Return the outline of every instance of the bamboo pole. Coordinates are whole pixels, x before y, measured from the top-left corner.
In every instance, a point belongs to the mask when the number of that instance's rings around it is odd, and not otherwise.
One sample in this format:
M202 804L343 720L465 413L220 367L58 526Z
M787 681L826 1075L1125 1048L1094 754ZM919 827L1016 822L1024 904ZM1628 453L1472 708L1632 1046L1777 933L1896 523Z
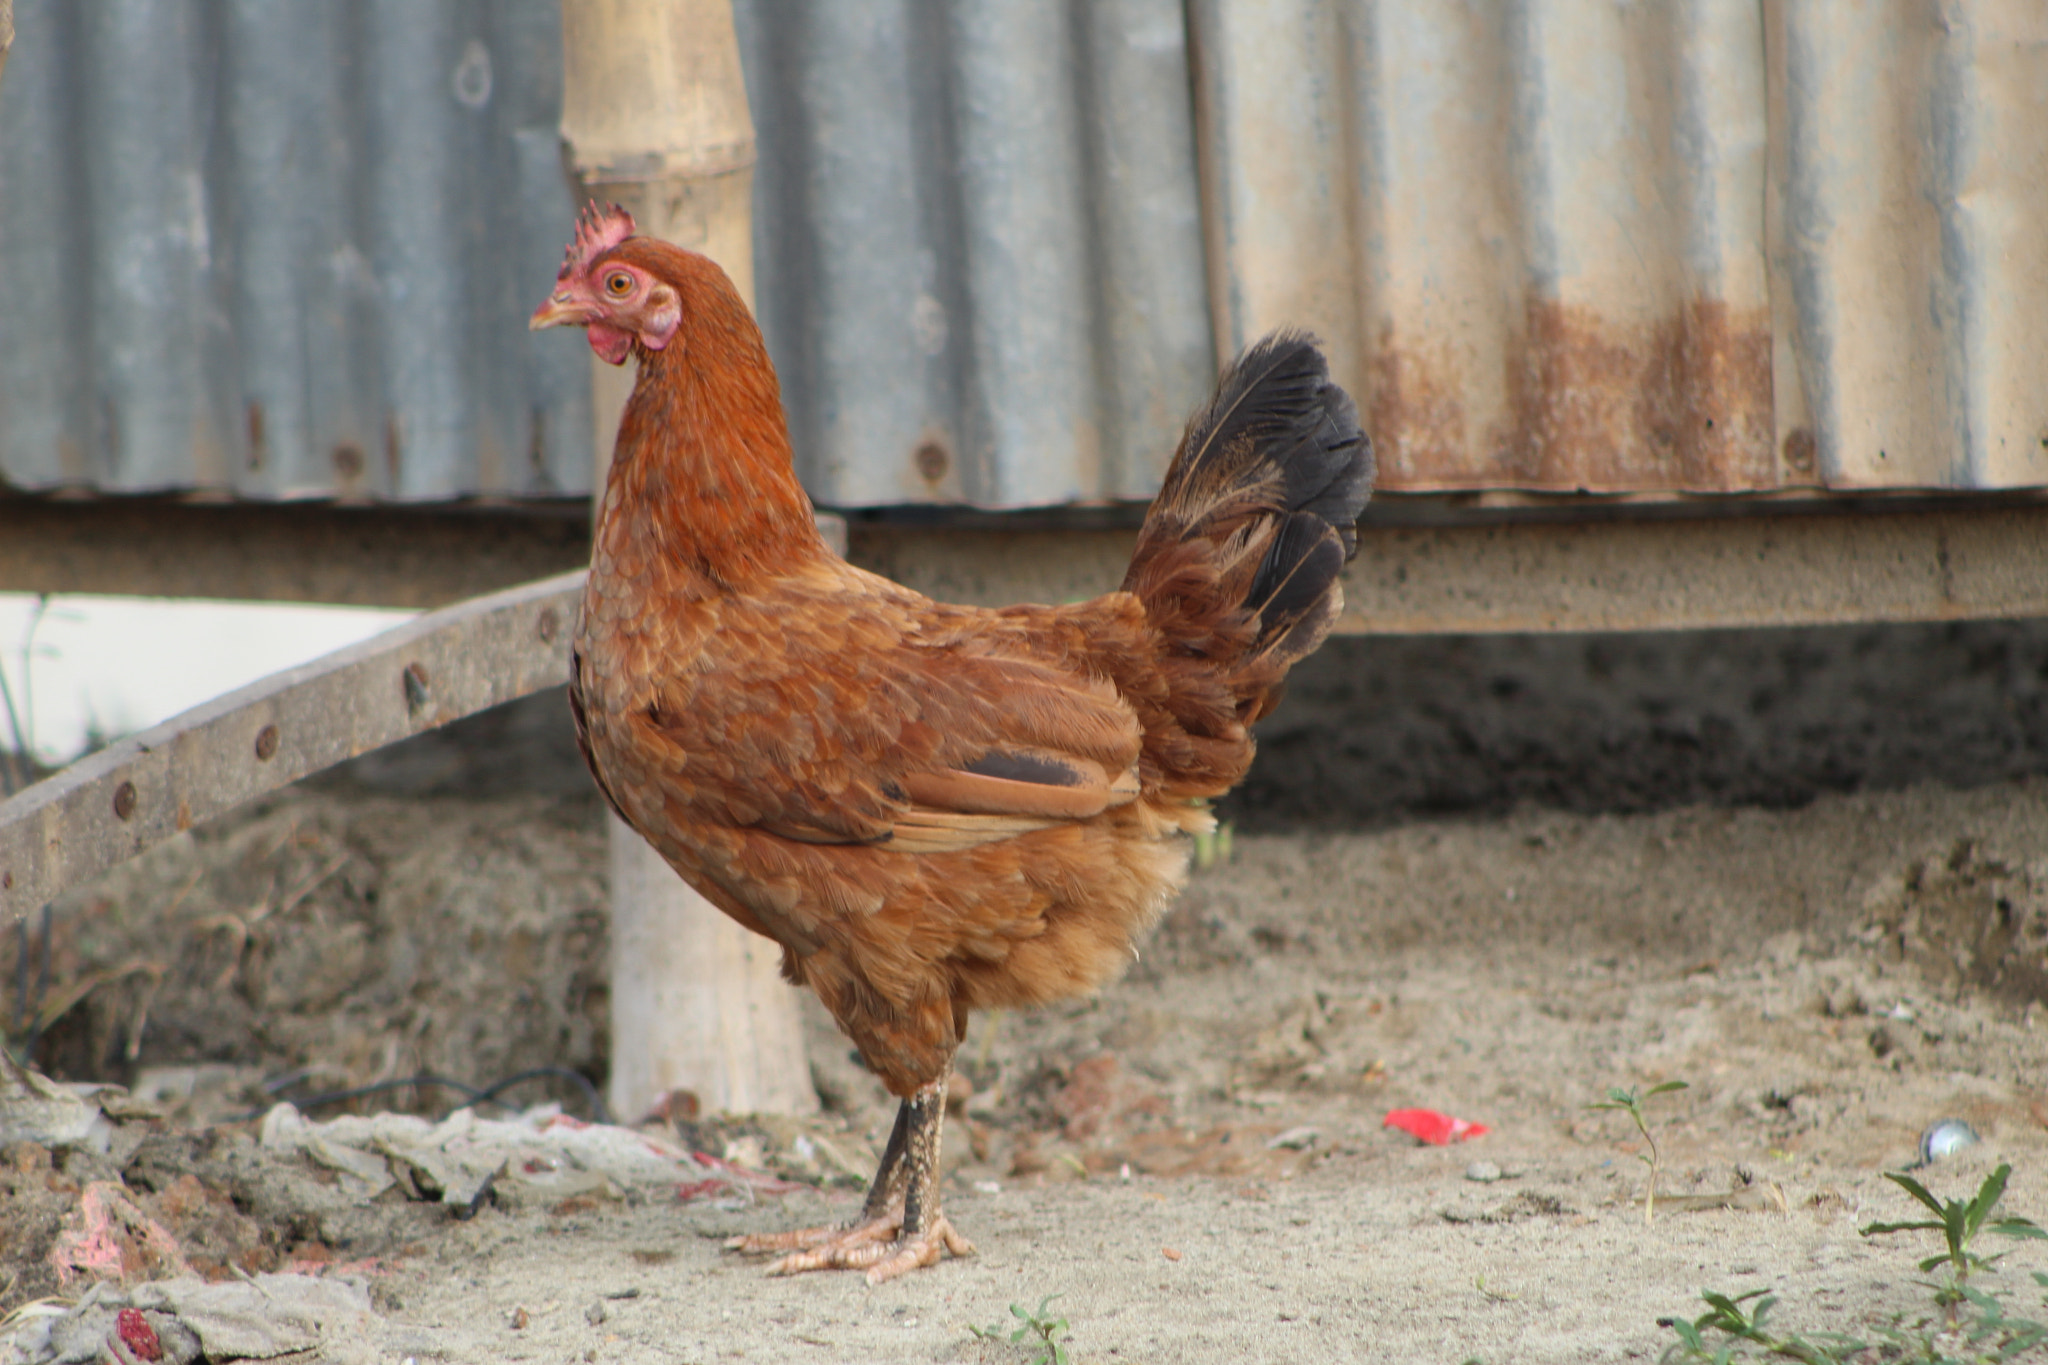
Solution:
M619 203L633 213L641 231L705 253L723 266L752 306L751 199L754 138L728 0L563 0L565 98L562 131L574 169L590 198ZM794 990L779 978L777 946L738 927L678 879L643 840L615 817L609 817L612 885L611 1108L627 1120L645 1113L666 1091L689 1090L707 1110L805 1112L816 1110ZM602 485L632 374L593 359L598 488Z

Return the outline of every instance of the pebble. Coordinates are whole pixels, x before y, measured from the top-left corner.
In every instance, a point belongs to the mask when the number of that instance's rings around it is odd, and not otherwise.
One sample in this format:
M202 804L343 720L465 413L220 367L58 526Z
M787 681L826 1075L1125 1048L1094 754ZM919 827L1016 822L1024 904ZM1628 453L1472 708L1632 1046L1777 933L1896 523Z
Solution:
M1966 1123L1958 1119L1944 1119L1929 1127L1923 1135L1920 1145L1921 1164L1926 1165L1950 1156L1980 1141L1979 1135Z
M1466 1168L1465 1175L1466 1180L1481 1183L1492 1183L1503 1179L1503 1172L1497 1164L1483 1160L1474 1162Z

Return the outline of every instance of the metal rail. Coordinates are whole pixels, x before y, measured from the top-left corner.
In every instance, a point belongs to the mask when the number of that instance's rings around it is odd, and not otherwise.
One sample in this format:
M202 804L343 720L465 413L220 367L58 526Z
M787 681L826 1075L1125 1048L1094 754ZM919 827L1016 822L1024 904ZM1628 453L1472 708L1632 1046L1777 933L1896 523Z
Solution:
M295 669L272 675L104 749L0 804L0 923L11 923L63 892L192 827L260 796L363 753L567 681L570 631L586 574L578 570L451 606Z

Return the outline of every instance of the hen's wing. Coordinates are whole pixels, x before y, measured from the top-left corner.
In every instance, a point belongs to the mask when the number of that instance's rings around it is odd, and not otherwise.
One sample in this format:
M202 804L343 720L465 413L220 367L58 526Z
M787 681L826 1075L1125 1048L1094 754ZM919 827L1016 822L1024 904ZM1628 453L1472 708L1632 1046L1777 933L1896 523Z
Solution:
M892 587L888 596L849 600L844 592L784 594L768 612L758 602L725 613L683 664L657 681L637 720L643 756L654 758L672 797L725 824L761 829L798 842L876 844L907 852L936 852L975 846L1065 821L1085 819L1137 796L1140 734L1137 716L1112 685L1045 643L1077 632L1047 629L1028 615L935 608Z
M1087 819L1137 797L1139 737L1135 715L1107 684L1056 670L947 652L924 662L923 675L935 685L927 697L926 712L949 722L954 741L941 743L929 757L915 759L901 750L878 754L876 767L909 801L893 818L889 846L904 852L935 852L968 847L1066 821ZM1104 743L1116 732L1127 732L1127 742Z

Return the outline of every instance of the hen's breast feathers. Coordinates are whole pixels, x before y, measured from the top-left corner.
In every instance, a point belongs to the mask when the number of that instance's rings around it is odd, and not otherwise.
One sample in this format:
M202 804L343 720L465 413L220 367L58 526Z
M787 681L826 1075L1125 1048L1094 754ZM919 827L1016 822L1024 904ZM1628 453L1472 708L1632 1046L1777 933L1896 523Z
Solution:
M984 610L941 605L837 561L819 561L756 593L696 603L679 612L636 613L638 629L605 631L583 648L617 654L579 667L575 705L606 794L652 779L670 810L714 825L758 830L805 844L866 844L912 854L957 851L1100 814L1139 796L1140 724L1113 682L1102 652L1140 650L1150 642L1141 607L1123 593L1071 607ZM637 771L629 781L604 780L623 746ZM610 604L593 600L585 613L601 618ZM627 693L594 696L606 683Z

